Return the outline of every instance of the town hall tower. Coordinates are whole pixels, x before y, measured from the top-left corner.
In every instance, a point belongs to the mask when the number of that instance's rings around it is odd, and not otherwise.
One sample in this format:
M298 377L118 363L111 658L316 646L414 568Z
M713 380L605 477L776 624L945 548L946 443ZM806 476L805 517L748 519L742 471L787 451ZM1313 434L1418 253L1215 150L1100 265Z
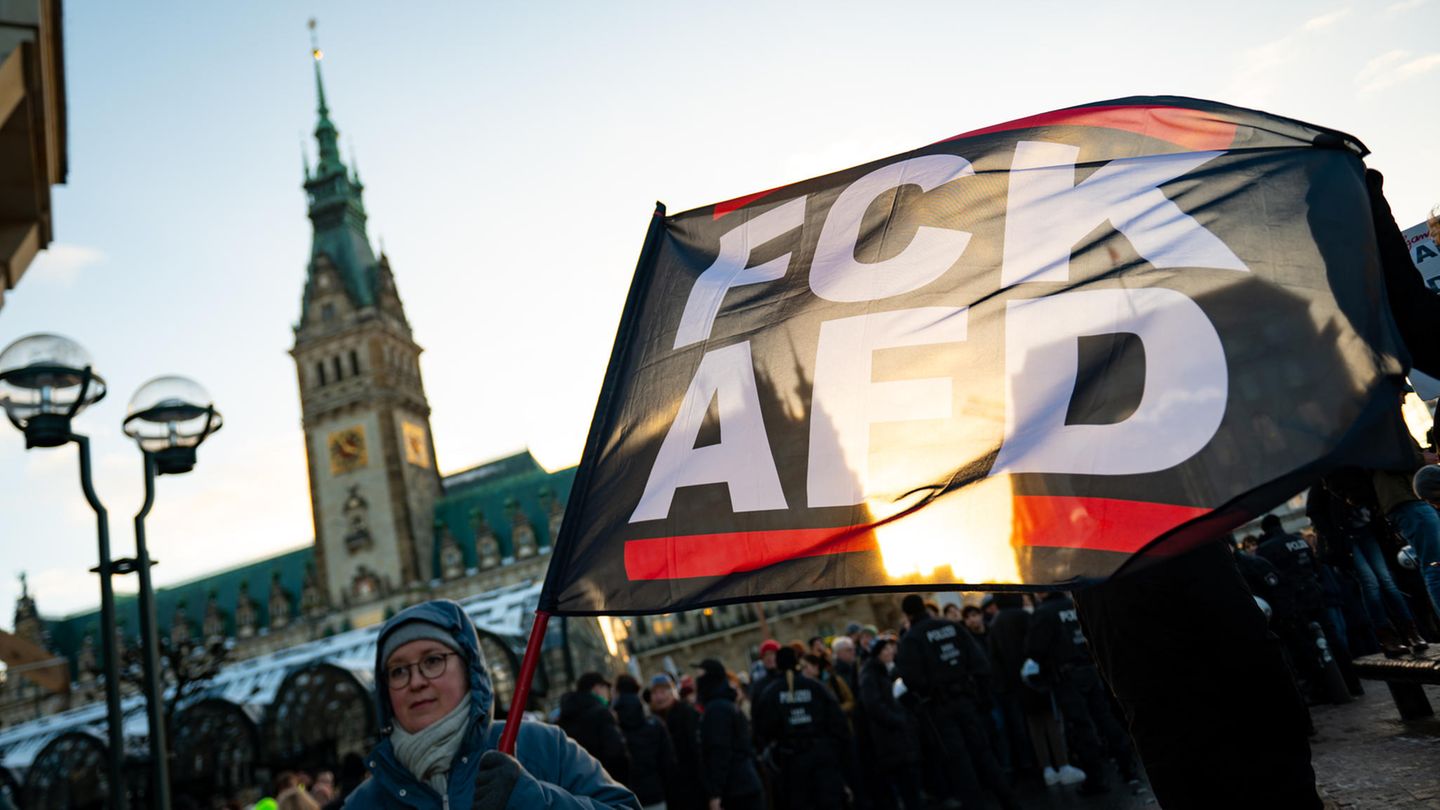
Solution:
M314 236L293 350L301 397L315 535L315 573L333 606L367 602L397 588L428 581L432 576L434 504L441 491L429 421L430 410L421 379L418 346L414 340L384 251L377 259L368 240L360 176L341 161L337 130L329 116L321 73L321 52L314 50L318 108L318 162L312 172L306 160L304 185Z

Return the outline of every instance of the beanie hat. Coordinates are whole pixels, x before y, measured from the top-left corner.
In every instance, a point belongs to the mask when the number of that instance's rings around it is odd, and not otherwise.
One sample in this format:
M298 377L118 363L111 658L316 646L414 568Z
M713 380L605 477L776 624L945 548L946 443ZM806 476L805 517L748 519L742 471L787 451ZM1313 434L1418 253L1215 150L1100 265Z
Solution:
M415 618L399 625L390 631L383 640L381 658L382 666L388 666L390 658L400 647L410 642L420 640L431 640L439 643L457 653L463 653L455 639L444 629L430 622L420 618Z
M767 639L762 642L759 648L760 653L762 656L769 652L774 652L781 649L780 643L774 639Z
M1412 483L1415 494L1424 501L1440 501L1440 465L1427 465L1422 467L1414 474Z
M922 597L916 594L907 595L902 601L901 606L903 612L908 616L924 615L926 612L924 601Z

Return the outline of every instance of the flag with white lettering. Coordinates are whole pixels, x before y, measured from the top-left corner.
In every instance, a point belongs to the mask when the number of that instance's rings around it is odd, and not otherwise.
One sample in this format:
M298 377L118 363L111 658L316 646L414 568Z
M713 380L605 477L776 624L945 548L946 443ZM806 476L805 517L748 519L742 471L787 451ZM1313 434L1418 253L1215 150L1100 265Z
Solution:
M1396 404L1406 361L1385 301L1361 160L1367 150L1352 136L1259 112L1190 98L1127 98L1067 109L981 129L859 167L671 216L658 209L645 243L539 607L558 614L641 614L760 599L895 589L1073 587L1210 540L1294 494L1319 472L1341 463L1386 464L1408 451Z

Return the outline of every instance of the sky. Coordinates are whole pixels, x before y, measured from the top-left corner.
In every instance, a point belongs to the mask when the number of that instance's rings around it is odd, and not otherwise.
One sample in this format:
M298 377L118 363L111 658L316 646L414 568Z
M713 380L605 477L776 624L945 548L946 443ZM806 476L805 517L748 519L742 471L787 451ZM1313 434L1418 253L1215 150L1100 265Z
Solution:
M359 162L372 241L384 244L419 344L440 469L450 473L526 447L550 470L578 462L635 260L656 199L674 213L885 157L965 131L1056 108L1131 95L1186 95L1256 108L1349 132L1368 144L1402 228L1420 222L1440 200L1439 0L1359 2L1063 3L668 3L426 4L340 1L255 4L70 2L65 7L69 177L54 193L56 238L0 308L0 346L38 330L69 335L88 349L111 394L76 420L93 441L97 490L109 509L114 557L133 555L131 520L142 499L141 456L119 429L131 394L151 376L180 372L207 386L227 424L203 446L193 474L162 478L147 529L158 585L176 582L312 542L297 379L289 356L311 242L301 182L302 147L312 155L316 102L306 20L317 17L328 99L347 161ZM81 493L74 447L26 452L20 432L0 426L0 626L7 627L23 570L44 614L57 616L97 605L95 519Z

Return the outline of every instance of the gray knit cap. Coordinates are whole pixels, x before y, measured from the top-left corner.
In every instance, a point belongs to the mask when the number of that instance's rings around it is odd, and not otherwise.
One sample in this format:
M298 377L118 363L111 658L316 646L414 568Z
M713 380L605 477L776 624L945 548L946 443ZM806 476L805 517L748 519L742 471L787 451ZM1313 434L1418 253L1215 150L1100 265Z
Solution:
M405 622L391 630L383 640L381 658L382 666L388 666L390 657L403 645L416 640L433 640L445 646L456 653L463 653L455 639L445 629L422 619L418 618Z
M1440 501L1440 465L1427 465L1420 468L1415 474L1412 481L1413 489L1416 495L1423 500L1435 502Z

